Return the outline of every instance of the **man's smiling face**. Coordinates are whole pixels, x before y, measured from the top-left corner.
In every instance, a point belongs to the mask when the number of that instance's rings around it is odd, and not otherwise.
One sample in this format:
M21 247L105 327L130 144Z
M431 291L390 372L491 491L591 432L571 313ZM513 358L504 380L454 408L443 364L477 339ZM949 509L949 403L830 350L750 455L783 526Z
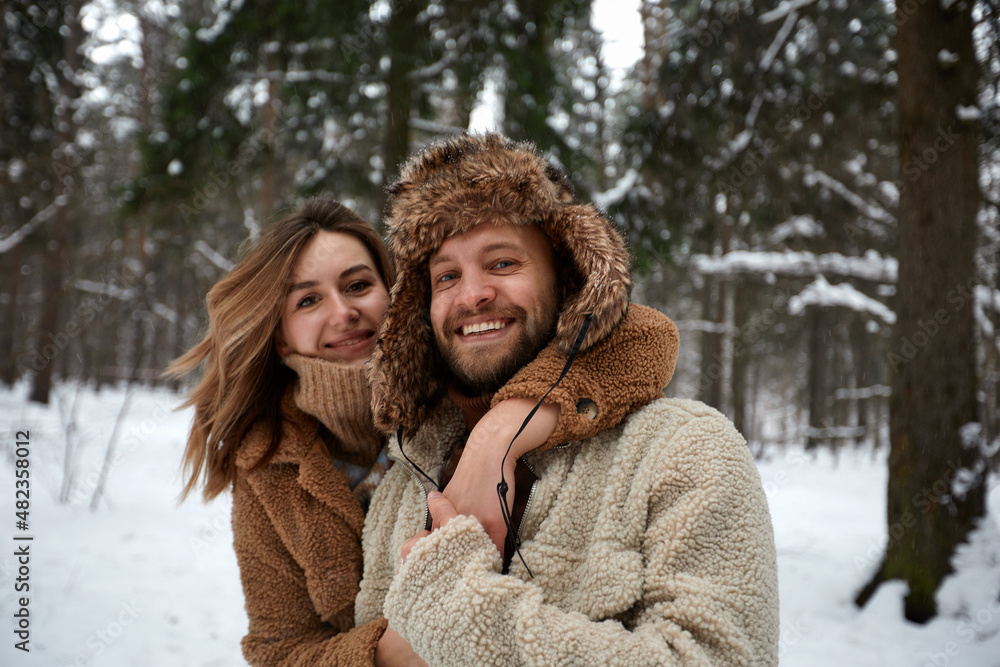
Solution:
M558 316L558 287L554 253L547 237L536 225L482 224L467 233L448 238L429 262L431 288L431 320L438 347L456 378L476 395L496 391L521 367L531 360L550 339Z

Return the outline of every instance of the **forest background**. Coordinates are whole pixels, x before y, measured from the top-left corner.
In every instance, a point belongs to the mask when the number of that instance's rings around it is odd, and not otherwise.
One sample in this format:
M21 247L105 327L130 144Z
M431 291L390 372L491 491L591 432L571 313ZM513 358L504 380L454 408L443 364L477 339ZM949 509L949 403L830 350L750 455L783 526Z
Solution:
M0 383L29 383L30 400L47 404L58 380L92 387L158 385L163 367L197 341L205 328L204 294L231 267L241 243L310 194L330 193L380 228L385 186L412 147L472 127L495 127L514 139L529 139L565 168L581 199L594 202L619 222L638 260L634 299L672 315L682 332L683 354L667 394L701 398L732 418L757 456L778 447L890 449L886 558L858 599L864 603L883 580L907 580L906 618L923 622L935 614L934 596L954 550L982 514L987 475L1000 462L998 254L1000 250L1000 59L998 2L797 0L774 2L640 1L641 57L627 69L608 68L590 0L339 1L245 2L238 0L7 0L0 11ZM72 439L66 431L63 499L79 490ZM108 466L92 491L96 508Z

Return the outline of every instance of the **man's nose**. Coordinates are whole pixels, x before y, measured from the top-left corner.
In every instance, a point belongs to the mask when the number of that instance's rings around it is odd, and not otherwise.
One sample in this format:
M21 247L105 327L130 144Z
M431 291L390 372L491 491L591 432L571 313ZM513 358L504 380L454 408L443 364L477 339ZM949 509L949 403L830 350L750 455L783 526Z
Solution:
M488 277L478 272L464 272L461 279L460 290L457 305L464 309L473 310L484 306L496 298L496 292Z

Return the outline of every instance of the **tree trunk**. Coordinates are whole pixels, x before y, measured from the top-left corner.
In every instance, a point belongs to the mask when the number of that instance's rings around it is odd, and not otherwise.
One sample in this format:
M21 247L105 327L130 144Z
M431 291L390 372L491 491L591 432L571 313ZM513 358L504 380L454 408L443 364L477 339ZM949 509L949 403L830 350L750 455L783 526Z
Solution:
M413 106L414 83L410 77L417 56L412 52L417 44L414 33L414 29L420 10L419 3L405 2L395 7L388 26L387 33L391 57L387 86L388 113L384 147L385 172L386 182L392 179L409 152L410 130L410 117Z
M899 271L896 332L889 362L895 373L892 384L887 522L890 535L883 567L856 600L863 605L881 581L903 579L910 586L905 602L905 618L922 624L936 615L934 593L950 570L950 557L984 511L984 462L980 446L963 447L961 428L976 421L975 337L971 290L975 283L976 216L981 202L977 182L978 127L956 120L955 105L975 106L979 71L972 43L972 3L958 3L944 11L939 3L920 3L914 8L898 9L899 97L901 181L898 232Z
M63 281L64 275L65 232L69 215L68 207L64 206L59 209L51 223L51 236L44 260L44 275L42 279L42 311L34 347L35 357L38 361L30 395L30 401L48 405L52 386L56 360L60 354L65 354L68 339L64 339L65 333L59 331L60 307L64 299Z
M869 407L874 397L862 398L858 396L858 392L868 389L874 384L873 376L869 374L870 362L870 349L866 327L866 320L862 317L853 317L849 326L850 346L853 363L855 395L851 400L852 410L859 432L864 433L859 439L864 442L870 442L870 429L875 425L870 423L868 417Z
M827 379L827 353L829 334L826 311L819 306L810 308L810 338L808 388L809 412L809 431L806 442L806 449L812 449L827 441L826 437L821 437L819 432L828 427L830 423L827 413L828 384Z
M700 334L701 344L701 367L698 399L717 409L721 408L722 400L721 388L722 366L722 334L714 331L704 331ZM723 299L721 293L724 289L724 283L706 277L703 290L702 313L702 321L717 323L722 320L721 305Z
M731 389L733 418L733 422L739 432L750 440L747 406L748 372L750 362L750 343L744 340L742 333L750 315L750 310L747 289L740 290L734 282L730 287L734 292L734 324L735 335L732 364Z
M4 327L0 327L0 382L7 386L12 386L20 376L20 371L18 367L17 342L17 334L19 314L18 300L22 281L21 262L22 256L21 247L12 250L7 259L10 263L10 269L7 273L9 281L5 288L9 298L2 307Z
M81 174L77 171L61 177L62 183L53 189L53 193L65 198L50 224L51 234L44 265L42 315L35 348L47 361L35 376L30 397L31 401L48 404L56 359L61 354L67 354L68 332L58 330L60 311L66 296L63 287L66 274L67 241L73 237L69 228L76 222L75 194ZM57 68L60 95L66 100L74 101L80 98L80 90L75 77L82 65L81 46L83 33L80 16L83 0L71 0L64 9L65 24L59 33L63 36L62 48L64 65ZM64 157L69 155L76 137L76 126L70 104L56 105L53 121Z

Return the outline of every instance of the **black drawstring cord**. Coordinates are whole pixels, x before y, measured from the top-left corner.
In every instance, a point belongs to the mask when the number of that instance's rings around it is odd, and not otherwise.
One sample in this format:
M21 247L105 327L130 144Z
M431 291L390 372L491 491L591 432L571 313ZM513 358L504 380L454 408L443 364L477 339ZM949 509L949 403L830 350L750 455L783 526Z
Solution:
M528 414L509 444L501 463L501 480L497 487L501 508L501 512L507 532L506 541L510 543L531 578L534 577L519 550L520 540L514 528L512 515L506 498L506 494L509 488L505 480L503 472L504 464L514 442L524 429L551 392L567 374L578 353L589 328L592 318L592 314L587 313L575 342L570 352L566 363L559 377L545 393Z
M402 426L399 426L397 430L397 441L400 452L405 459L412 467L415 470L425 477L432 484L436 490L441 491L439 484L408 458L403 449L402 442Z

